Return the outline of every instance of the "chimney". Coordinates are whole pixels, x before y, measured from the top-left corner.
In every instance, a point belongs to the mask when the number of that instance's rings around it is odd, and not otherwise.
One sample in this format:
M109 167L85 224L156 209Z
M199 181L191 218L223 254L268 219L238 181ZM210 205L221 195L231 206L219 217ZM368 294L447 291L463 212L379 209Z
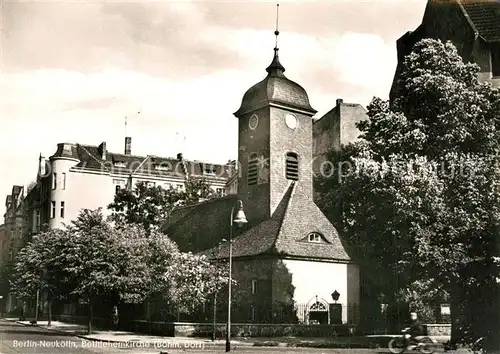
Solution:
M131 155L131 137L125 137L125 145L124 154L127 155Z
M178 153L177 156L178 161L182 161L183 160L183 156L182 153Z
M39 159L38 176L41 177L46 177L47 169L47 162L45 158L42 154L39 155Z
M343 99L339 98L336 100L336 105L339 106L343 103Z
M106 160L106 152L107 154L106 147L106 142L102 142L98 147L98 152L100 156L103 160Z

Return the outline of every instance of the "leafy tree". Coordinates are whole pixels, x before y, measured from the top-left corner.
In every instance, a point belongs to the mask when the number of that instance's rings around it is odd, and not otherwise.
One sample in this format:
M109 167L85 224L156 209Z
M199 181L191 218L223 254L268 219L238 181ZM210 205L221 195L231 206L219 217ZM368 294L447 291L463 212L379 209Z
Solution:
M89 318L88 331L91 332L93 312L93 302L99 297L111 298L115 303L142 303L147 297L160 296L171 309L188 312L203 302L221 286L223 272L217 267L209 263L206 258L190 254L180 253L176 244L167 237L154 229L147 232L142 224L119 224L111 225L104 220L100 209L94 211L84 210L68 229L68 233L73 235L64 252L68 271L71 275L71 282L74 286L73 293L87 301L89 308Z
M220 290L225 285L227 285L228 277L226 274L226 268L210 262L205 256L195 255L191 253L182 253L178 252L173 254L173 261L167 268L164 277L167 281L163 294L164 298L171 304L180 312L190 312L195 310L205 303L213 298L214 294Z
M148 252L144 257L150 271L149 286L149 296L163 299L164 305L168 306L171 312L191 313L208 300L227 283L227 270L218 264L212 264L206 257L192 254L179 252L178 246L164 234L154 230L146 240Z
M180 253L176 244L165 235L155 230L147 232L142 224L111 224L104 220L101 209L93 210L86 209L64 230L48 230L34 236L31 242L20 251L16 260L12 285L13 291L20 299L32 299L40 289L48 294L49 310L53 298L76 297L88 303L88 333L92 332L93 307L97 299L109 298L117 305L121 303L142 303L147 297L156 296L162 298L171 309L181 312L191 312L213 295L225 282L225 274L218 266L210 264L206 258L188 253Z
M88 323L88 333L92 331L93 303L98 296L114 297L117 301L134 302L139 302L144 299L147 289L148 270L147 266L142 260L143 254L147 251L144 246L144 233L140 233L137 228L114 228L104 220L101 210L83 210L77 218L68 229L68 233L72 236L64 251L67 271L71 274L72 283L74 287L72 293L87 301L89 310Z
M330 218L340 224L350 250L379 290L396 299L397 292L408 300L414 298L415 290L423 298L429 299L433 289L452 296L452 340L456 342L465 338L465 326L475 337L487 335L492 342L488 346L498 348L498 327L498 251L500 212L500 174L498 153L500 148L500 92L477 79L478 67L474 64L464 63L453 44L427 39L416 44L411 54L405 58L400 79L401 91L393 103L374 98L368 108L368 120L359 124L363 139L331 155L335 168L333 178L319 178L318 185L322 195L320 202ZM480 309L484 315L480 321L472 319L471 313ZM477 297L479 291L483 296L479 306Z
M23 300L30 300L36 295L37 291L42 291L47 295L48 309L48 325L51 326L52 308L52 302L54 298L62 298L66 296L68 291L68 286L66 282L68 278L64 256L64 250L69 241L68 233L60 230L48 230L34 236L30 243L20 250L15 260L14 267L11 277L11 290L14 295Z
M149 187L143 182L138 182L133 190L125 189L120 189L115 195L113 203L109 204L108 208L112 210L111 220L119 223L138 224L142 224L148 232L152 228L157 229L175 207L194 204L203 199L217 197L218 195L214 193L205 179L191 178L185 182L185 187L182 191L172 187L165 189L159 186Z
M203 200L208 199L220 197L221 195L213 191L207 181L203 178L194 178L192 177L186 181L184 189L180 193L179 206L185 206L189 205L196 204Z

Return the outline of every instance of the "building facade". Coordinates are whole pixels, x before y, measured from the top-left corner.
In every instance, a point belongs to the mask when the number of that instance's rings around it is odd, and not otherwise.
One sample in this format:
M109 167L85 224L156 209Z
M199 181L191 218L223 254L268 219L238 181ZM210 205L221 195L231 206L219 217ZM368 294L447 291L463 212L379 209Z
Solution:
M4 215L4 222L0 227L0 244L1 248L0 253L1 285L0 294L2 298L0 305L4 311L8 312L15 305L16 301L9 293L9 286L6 272L6 268L24 245L29 232L25 224L26 216L25 192L23 186L14 185L11 194L6 197L5 201L6 211Z
M313 170L315 174L326 175L331 169L328 163L329 159L328 155L330 151L340 151L341 147L358 140L360 136L360 132L356 124L364 120L368 119L366 109L358 103L346 103L340 98L336 100L336 106L321 117L313 122Z
M399 88L398 80L405 56L411 53L413 47L416 43L425 38L439 39L444 42L449 40L456 46L459 53L465 62L474 62L480 67L479 80L490 82L495 87L500 87L500 2L493 0L429 0L425 10L422 22L418 28L403 35L397 42L398 63L390 94L391 101L397 95Z
M26 222L33 232L37 232L43 224L47 224L50 228L60 228L76 219L82 209L96 209L101 207L105 215L109 214L107 207L113 200L116 193L120 188L133 188L138 182L143 182L150 186L159 186L166 189L171 188L182 190L187 179L195 177L204 178L210 185L214 192L220 195L226 194L226 185L230 177L234 175L237 165L233 162L223 165L187 160L180 154L175 158L151 156L136 156L131 154L131 138L126 138L125 152L121 154L108 151L104 142L97 146L68 143L58 143L56 152L48 158L40 157L37 184L33 194L30 199L29 211Z

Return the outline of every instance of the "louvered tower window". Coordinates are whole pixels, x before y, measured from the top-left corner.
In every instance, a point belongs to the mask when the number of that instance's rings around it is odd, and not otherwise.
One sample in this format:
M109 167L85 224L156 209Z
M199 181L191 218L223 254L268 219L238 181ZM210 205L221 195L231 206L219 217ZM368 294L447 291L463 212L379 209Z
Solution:
M248 185L255 185L257 184L258 172L258 160L256 152L249 155L248 168L248 172L247 181Z
M292 180L298 180L299 176L299 162L297 153L289 152L286 155L286 169L285 174L287 179Z

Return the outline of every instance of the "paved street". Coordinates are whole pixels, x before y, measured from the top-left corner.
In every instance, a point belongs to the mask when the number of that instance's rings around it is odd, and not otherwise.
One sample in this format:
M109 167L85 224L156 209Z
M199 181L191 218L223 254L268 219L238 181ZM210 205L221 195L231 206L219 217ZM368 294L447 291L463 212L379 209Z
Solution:
M85 341L77 337L61 334L49 331L33 326L26 326L2 320L0 323L0 353L5 354L23 353L44 354L71 353L80 354L103 353L140 353L136 348L132 348L120 349L103 347L106 343L93 342Z
M93 353L112 354L118 353L125 354L148 354L164 352L171 353L187 352L192 353L223 353L225 348L217 347L211 347L209 344L202 348L197 344L187 342L182 344L171 342L166 340L154 346L144 347L144 344L138 343L130 344L87 341L77 337L58 333L34 326L25 326L21 324L0 320L0 354L16 354L20 353L27 354L89 354ZM350 353L359 354L377 353L377 351L365 349L322 349L288 348L244 347L235 347L233 352L258 353L272 353L289 354L293 353L336 354Z

